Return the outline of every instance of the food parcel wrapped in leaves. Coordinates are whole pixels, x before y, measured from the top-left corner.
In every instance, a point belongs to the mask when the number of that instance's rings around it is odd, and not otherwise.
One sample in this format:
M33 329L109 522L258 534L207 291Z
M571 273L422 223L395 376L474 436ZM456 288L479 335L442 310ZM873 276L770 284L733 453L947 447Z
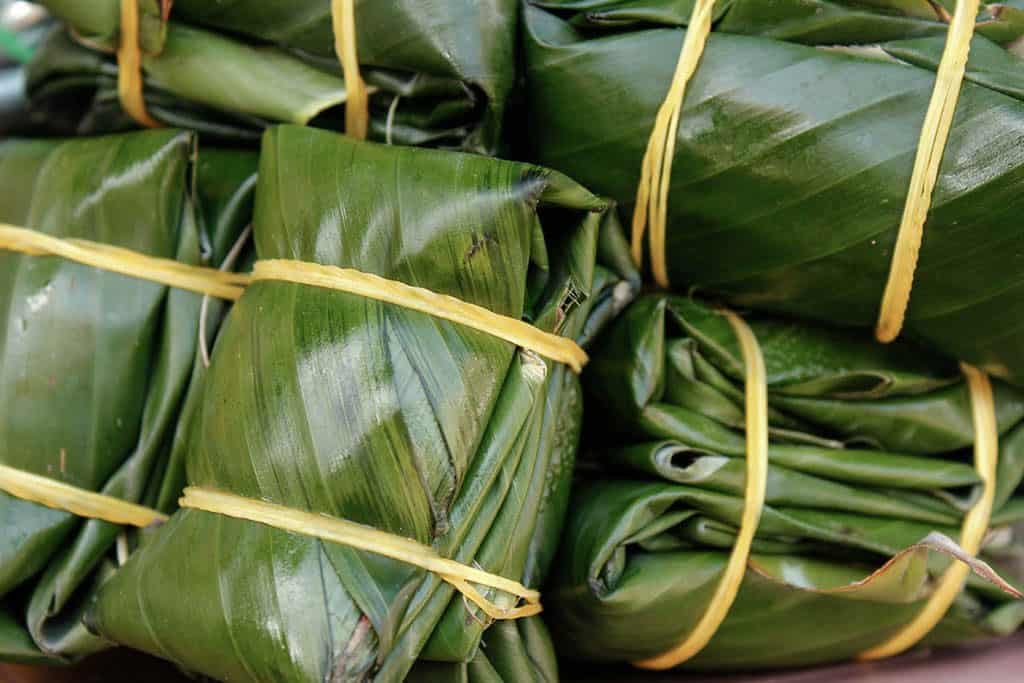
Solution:
M690 2L652 0L531 0L526 12L524 45L534 158L617 200L634 221L634 255L648 254L656 281L677 291L701 290L745 308L786 313L857 326L879 325L879 338L893 338L906 302L904 331L920 342L1018 384L1024 381L1024 233L1018 228L1024 207L1024 63L1018 55L1024 22L1020 3L982 4L977 16L970 14L971 2L806 0ZM962 86L954 67L969 54ZM951 67L936 75L946 45ZM688 29L695 6L701 9L698 28Z
M311 128L282 125L264 134L254 216L256 260L252 281L225 321L188 435L187 481L180 511L105 584L86 622L103 636L218 679L267 681L400 680L407 676L449 680L551 680L556 674L554 659L535 593L549 566L565 510L582 409L577 371L586 358L573 339L584 340L628 301L637 287L626 244L606 203L559 174L539 167L450 152L378 145Z
M515 69L516 3L512 0L446 0L426 4L413 0L246 0L227 3L197 0L125 0L44 0L44 4L69 25L67 30L54 34L31 65L28 88L40 107L58 109L72 101L87 102L80 129L91 130L135 124L124 115L127 110L137 121L193 128L225 138L257 141L262 128L273 122L318 125L397 144L440 146L493 154L498 148ZM125 8L138 16L125 18Z
M851 658L890 656L921 641L936 644L1010 633L1024 621L1024 605L991 569L1019 586L1024 579L1019 560L1022 544L1011 528L1024 514L1020 485L1024 468L1024 393L965 365L962 370L901 341L889 347L854 338L844 331L765 316L747 316L746 339L729 322L737 320L687 297L648 295L629 308L597 342L586 376L589 443L579 467L586 477L575 488L559 554L545 595L548 620L564 655L581 659L631 661L648 668L748 669L799 666ZM762 377L751 385L749 355L759 355ZM766 393L751 404L751 386ZM960 591L969 564L975 571ZM979 553L989 566L970 559Z
M101 261L116 247L193 266L230 264L229 253L250 220L256 154L197 148L193 135L178 131L151 131L87 139L61 140L8 140L0 143L0 373L0 603L0 660L72 659L105 645L86 630L80 618L96 588L135 544L135 534L117 525L38 505L24 495L25 477L48 484L69 486L166 511L174 505L183 478L181 452L174 445L186 394L202 374L200 334L210 341L219 314L197 294L131 278L53 255L81 253ZM144 526L136 516L125 521Z

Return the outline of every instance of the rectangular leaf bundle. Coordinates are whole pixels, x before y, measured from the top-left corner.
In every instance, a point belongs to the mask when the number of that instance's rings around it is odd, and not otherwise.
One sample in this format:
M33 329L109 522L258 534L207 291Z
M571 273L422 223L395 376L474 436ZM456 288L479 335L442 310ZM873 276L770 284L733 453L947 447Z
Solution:
M958 540L965 515L981 501L983 485L970 460L975 436L970 396L955 366L905 343L884 347L832 329L766 316L751 316L748 323L761 348L766 369L769 438L766 498L738 595L710 642L683 665L695 669L748 670L809 665L852 658L886 641L919 615L949 559L918 544L935 531ZM733 331L719 312L685 297L647 296L631 306L598 342L585 382L588 409L586 479L575 488L566 529L548 592L548 617L562 654L586 660L647 661L683 643L707 610L735 543L745 500L747 446L744 431L744 363ZM1018 561L1022 542L1012 528L1024 516L1024 395L1012 386L993 383L999 449L993 512L981 556L1019 586L1024 580ZM925 643L940 644L1014 632L1024 621L1024 604L974 575Z
M372 298L291 281L257 279L232 309L218 342L188 437L187 478L189 486L364 525L393 539L409 539L461 564L537 588L548 570L565 509L582 408L578 377L569 369L481 330ZM308 681L418 677L548 679L555 675L554 657L543 625L535 617L496 625L437 572L375 553L239 518L235 510L183 509L104 586L88 623L104 636L222 680ZM635 276L608 205L565 177L539 167L447 152L380 146L309 128L282 126L269 130L263 140L254 222L258 269L281 258L354 269L471 303L563 337L585 339L632 297ZM481 587L500 610L514 606L515 596Z
M345 126L341 110L351 95L342 75L332 27L332 3L328 0L250 0L228 3L182 0L171 3L141 0L139 29L147 111L160 123L195 129L227 139L257 141L263 128L273 123L311 124L340 130ZM370 89L370 138L402 144L449 147L493 154L502 144L503 123L514 78L517 9L515 1L446 0L425 6L414 0L367 1L355 2L355 30L361 75ZM43 3L68 24L68 30L53 34L29 68L28 89L39 109L82 108L81 133L135 125L120 109L117 87L118 65L112 54L120 36L119 0L82 3L77 0L47 0Z
M679 291L699 290L739 306L861 326L873 325L878 314L925 115L935 84L935 70L944 46L952 2L737 1L716 3L716 22L682 102L671 172L663 253L670 284ZM1024 376L1024 282L1021 277L1024 158L1024 61L1004 46L1020 45L1022 11L1010 5L987 5L978 18L965 77L928 214L905 322L905 333L931 347L1019 384ZM647 141L673 76L692 3L604 0L531 2L526 11L525 52L535 158L616 199L632 215Z
M164 509L173 507L182 476L173 445L186 394L201 373L198 353L202 296L106 272L60 258L0 251L0 464L81 488ZM256 158L248 152L198 149L193 135L179 131L158 131L76 140L6 140L0 146L0 222L31 228L54 237L91 240L189 264L220 264L249 220ZM123 528L21 500L0 492L0 659L74 658L107 645L85 630L79 618L100 581L115 565L115 542ZM210 336L216 328L216 309L211 309L204 329Z

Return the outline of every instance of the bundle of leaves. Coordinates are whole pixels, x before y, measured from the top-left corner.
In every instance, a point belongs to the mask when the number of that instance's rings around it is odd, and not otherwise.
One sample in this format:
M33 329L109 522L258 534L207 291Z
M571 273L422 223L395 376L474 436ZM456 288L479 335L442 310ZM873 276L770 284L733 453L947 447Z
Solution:
M148 114L163 124L198 130L221 139L257 143L263 129L273 123L310 124L342 130L347 90L335 48L329 0L250 0L216 4L201 0L140 0L140 42ZM361 75L370 88L370 138L400 144L434 146L492 154L502 145L503 122L514 78L517 7L513 0L479 3L474 0L448 0L431 3L429 12L416 0L367 0L355 3L355 25ZM136 126L121 109L117 90L118 64L113 54L120 36L119 0L83 3L76 0L46 0L42 2L68 26L49 37L28 69L28 89L36 108L57 115L70 108L77 112L76 131L84 133Z
M704 669L760 669L814 664L850 658L887 640L919 613L949 561L947 544L919 546L936 532L957 540L964 516L978 501L983 487L972 463L974 435L971 398L957 367L904 342L882 347L839 330L756 314L747 319L762 349L767 375L770 444L766 500L738 597L715 636L686 666ZM547 598L549 619L564 654L580 659L633 661L653 658L685 640L706 610L734 545L745 496L744 361L733 331L719 312L689 298L651 295L632 305L597 343L586 383L589 442ZM1022 582L1021 543L1012 526L1024 517L1024 393L998 381L993 385L1000 446L994 513L980 555L1012 582ZM939 644L1013 632L1024 620L1024 605L990 582L973 574L951 609L925 642Z
M203 305L200 295L134 279L51 256L30 255L0 250L0 421L0 464L92 491L166 510L174 507L184 474L177 429L191 388L202 378L200 330L210 343L217 328L220 305ZM30 228L54 237L84 239L194 265L222 265L250 217L257 158L252 153L199 148L192 134L168 130L69 140L8 140L0 144L0 222ZM97 587L134 545L136 534L114 524L89 520L0 493L0 660L72 659L109 645L87 632L80 617Z
M735 0L717 3L718 18L684 100L672 163L664 252L670 283L676 292L699 290L742 307L859 326L874 325L890 264L922 126L945 41L950 1ZM1024 207L1024 63L1013 51L1024 29L1019 3L988 4L980 16L927 223L904 330L905 334L956 359L967 360L1015 383L1024 382L1024 235L1017 226ZM526 11L525 51L534 158L566 173L619 202L628 217L633 213L643 157L656 115L671 82L692 3L663 0L549 0L531 2Z
M277 280L259 280L249 287L230 313L213 353L209 376L188 436L188 484L352 521L430 546L445 557L537 588L548 570L564 515L581 420L581 388L572 370L488 333L424 313L336 290ZM184 508L104 586L88 622L103 636L222 680L309 681L422 677L462 680L553 680L557 670L546 630L538 617L495 624L437 574L381 555L205 510ZM354 269L461 299L561 336L586 340L633 295L636 277L609 205L560 174L534 166L457 153L363 143L312 128L281 126L265 133L253 224L258 260L292 259ZM499 608L511 607L516 597L480 587Z

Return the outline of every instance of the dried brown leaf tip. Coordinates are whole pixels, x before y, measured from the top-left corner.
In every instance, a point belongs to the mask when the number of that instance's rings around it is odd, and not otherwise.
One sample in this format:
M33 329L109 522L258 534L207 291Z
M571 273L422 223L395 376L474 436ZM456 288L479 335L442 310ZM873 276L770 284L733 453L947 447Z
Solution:
M972 556L965 551L955 542L947 536L938 532L932 532L916 545L920 547L924 547L947 555L968 565L973 572L995 585L1008 594L1017 599L1024 598L1024 594L1001 577L989 564L978 558Z

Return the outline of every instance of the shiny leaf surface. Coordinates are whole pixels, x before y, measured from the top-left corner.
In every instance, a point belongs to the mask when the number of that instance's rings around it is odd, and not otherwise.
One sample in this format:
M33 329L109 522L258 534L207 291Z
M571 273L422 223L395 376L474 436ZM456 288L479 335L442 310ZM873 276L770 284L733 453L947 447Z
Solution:
M865 328L874 325L905 198L917 143L944 38L917 28L946 25L918 14L934 3L734 2L716 26L688 92L680 122L669 197L666 255L671 282L678 291L699 290L741 307L787 313ZM1017 190L1024 175L1024 110L1020 58L979 34L975 40L927 224L904 332L955 359L966 359L1018 384L1024 379L1022 233L1016 228L1024 199ZM685 31L653 10L687 3L600 2L601 11L645 12L647 23L598 28L572 3L546 2L560 10L526 9L525 53L535 158L618 200L627 217L633 210L642 157L657 109L665 95ZM778 25L767 16L773 11L797 13L827 4L839 16L876 27L902 13L905 27L899 31L858 29L862 41L841 31L821 35L822 48L796 43L819 41L808 34L769 37ZM729 23L745 7L743 27Z
M824 327L753 314L747 319L761 346L767 369L771 433L766 501L739 597L714 639L687 666L703 669L758 669L806 665L848 658L885 639L914 616L931 590L930 578L949 564L944 555L909 549L935 530L957 539L963 515L976 502L980 483L971 463L973 429L964 384L951 365L905 343L882 347ZM743 503L745 441L742 433L743 365L727 321L713 309L690 298L650 295L633 304L598 341L586 379L589 445L550 588L548 617L559 645L570 658L629 661L654 656L681 642L705 609L734 543ZM1024 405L1017 389L995 382L1001 444L997 512L983 553L1019 585L1020 571L997 561L1021 550L1011 525L1020 518L1020 460L1024 447ZM1022 624L1020 605L975 575L949 614L928 639L932 644L1009 633Z
M59 259L0 252L0 430L0 459L4 464L130 501L169 508L175 499L158 493L173 472L173 442L184 398L199 369L196 365L201 297ZM219 263L249 218L256 157L245 152L198 151L193 135L178 131L160 131L77 140L8 140L0 145L0 220L62 237L86 238L192 264ZM0 494L0 590L10 622L1 630L0 657L22 659L26 639L11 623L29 632L34 647L51 657L72 658L106 646L79 623L83 606L112 565L119 527L98 521L84 522L58 511ZM215 309L208 319L207 334L217 330Z
M187 460L188 482L348 519L430 544L443 555L537 587L546 573L565 508L580 419L579 379L567 370L479 331L353 295L283 282L261 281L250 287L231 312L218 342L192 430ZM495 676L544 678L554 669L553 653L539 621L491 626L438 576L372 554L205 512L185 509L107 583L89 620L106 637L225 680L306 681L363 679L398 680L412 674L490 680ZM259 258L294 258L351 267L449 294L566 336L581 337L633 295L636 273L622 264L625 245L606 203L563 176L534 166L446 152L380 146L313 129L285 126L271 129L264 137L254 223ZM512 598L491 591L490 599L509 607Z

